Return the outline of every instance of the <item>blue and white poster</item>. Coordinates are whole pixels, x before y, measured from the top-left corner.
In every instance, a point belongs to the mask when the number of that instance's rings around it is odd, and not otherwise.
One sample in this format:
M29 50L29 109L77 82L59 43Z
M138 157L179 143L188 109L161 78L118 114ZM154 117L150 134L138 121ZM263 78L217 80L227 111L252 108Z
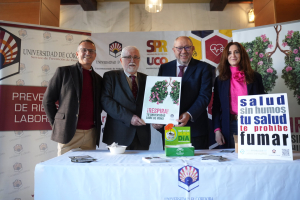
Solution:
M238 124L238 158L261 159L293 160L293 156L291 140L291 133L289 115L288 99L286 93L280 93L276 94L238 96L238 117L239 115Z

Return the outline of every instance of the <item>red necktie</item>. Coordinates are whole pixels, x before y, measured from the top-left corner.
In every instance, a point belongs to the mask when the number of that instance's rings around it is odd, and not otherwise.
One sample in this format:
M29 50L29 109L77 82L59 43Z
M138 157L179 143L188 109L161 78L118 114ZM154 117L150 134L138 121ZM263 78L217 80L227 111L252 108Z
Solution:
M136 77L133 75L129 77L132 79L132 92L135 99L136 99L138 90L137 84L135 80Z
M180 67L179 65L180 71L178 75L178 77L183 77L184 72L184 68L187 66L182 65Z

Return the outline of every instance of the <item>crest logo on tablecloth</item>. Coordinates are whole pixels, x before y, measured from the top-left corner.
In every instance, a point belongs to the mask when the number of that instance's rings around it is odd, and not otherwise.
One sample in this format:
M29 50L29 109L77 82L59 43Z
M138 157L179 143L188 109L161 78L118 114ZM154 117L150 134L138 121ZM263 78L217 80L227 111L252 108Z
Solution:
M116 58L121 55L122 48L122 44L116 41L112 42L114 43L109 44L109 55L110 55Z
M178 170L178 186L182 188L183 189L187 190L189 192L199 186L199 171L197 168L188 165L183 167Z

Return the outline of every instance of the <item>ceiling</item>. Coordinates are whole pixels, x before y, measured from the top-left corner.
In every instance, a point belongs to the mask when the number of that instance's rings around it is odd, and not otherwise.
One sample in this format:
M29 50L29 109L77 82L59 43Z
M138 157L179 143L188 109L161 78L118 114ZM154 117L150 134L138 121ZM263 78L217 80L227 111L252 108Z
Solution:
M253 3L253 0L163 0L163 3L210 3L210 11L223 11L226 5L232 3ZM61 0L61 5L69 5L80 4L85 11L93 11L97 10L97 2L118 2L124 1L128 2L128 1L132 4L144 4L146 0Z

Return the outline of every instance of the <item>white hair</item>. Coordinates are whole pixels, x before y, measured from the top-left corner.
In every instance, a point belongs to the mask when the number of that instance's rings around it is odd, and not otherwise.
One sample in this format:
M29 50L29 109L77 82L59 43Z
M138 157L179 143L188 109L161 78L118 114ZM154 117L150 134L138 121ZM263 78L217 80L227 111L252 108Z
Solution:
M126 52L130 49L134 49L137 50L140 55L139 49L137 47L133 46L127 46L123 48L121 53L121 57L123 57L125 53Z

